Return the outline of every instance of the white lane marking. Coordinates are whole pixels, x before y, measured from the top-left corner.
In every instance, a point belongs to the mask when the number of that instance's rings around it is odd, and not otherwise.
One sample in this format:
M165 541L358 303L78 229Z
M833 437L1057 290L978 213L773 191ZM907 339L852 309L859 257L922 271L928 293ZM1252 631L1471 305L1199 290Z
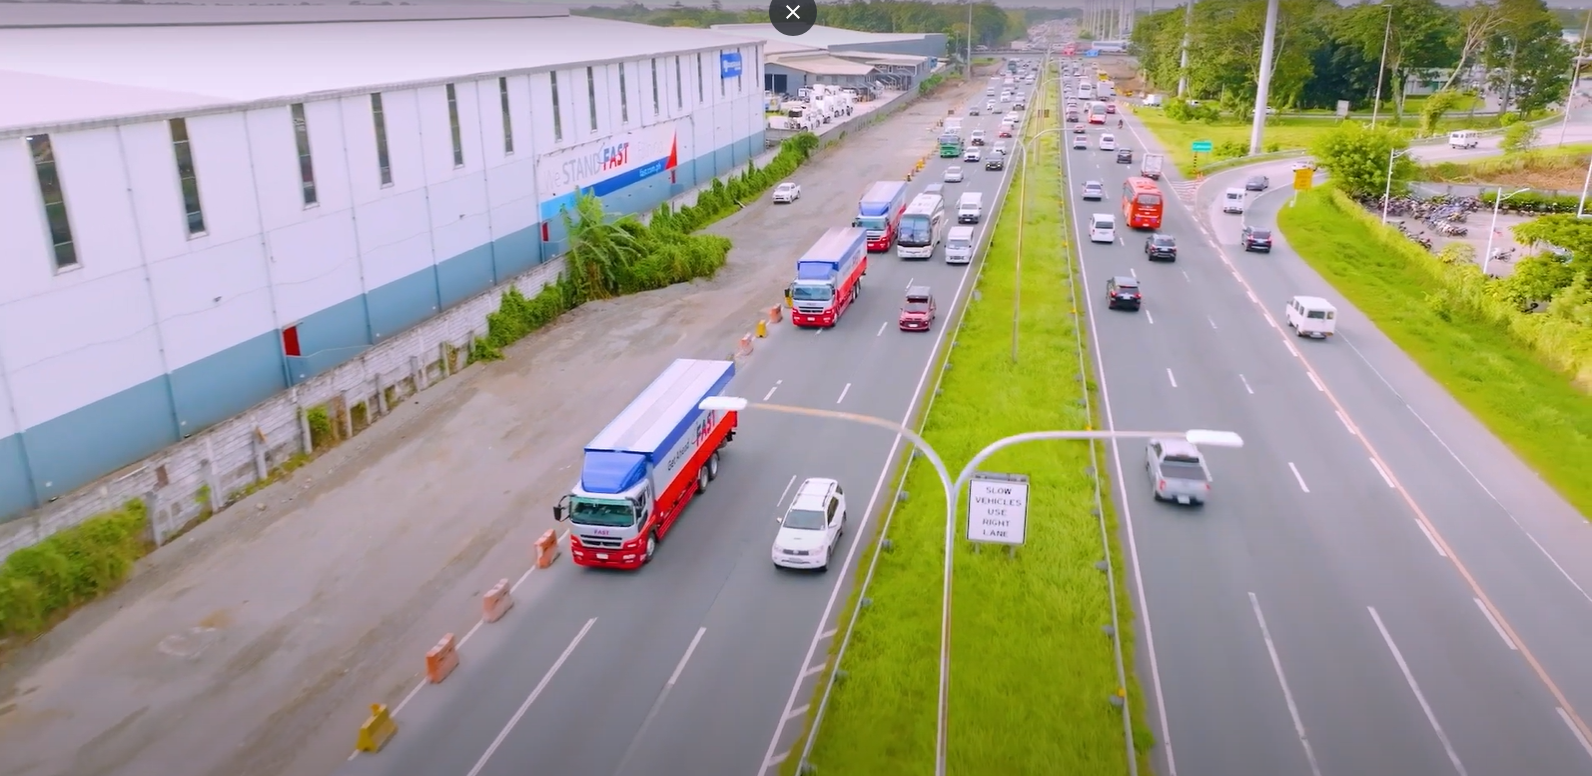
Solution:
M911 288L915 280L915 278L909 278L906 288L909 289Z
M1379 461L1374 458L1368 458L1373 466L1389 488L1395 488L1396 485L1389 473Z
M1308 494L1310 491L1296 466L1293 462L1288 462L1288 466L1295 477L1298 484L1303 492Z
M1119 237L1118 236L1117 240L1120 246L1124 246L1125 248L1125 242L1123 238Z
M1240 380L1247 392L1252 395L1255 393L1253 389L1247 381L1244 375L1240 374L1239 375Z
M785 498L794 484L798 476L793 474L777 500L776 504L776 508L784 503Z
M760 772L761 773L772 767L779 766L788 756L790 752L787 751L766 759Z
M1255 593L1248 592L1254 614L1261 630L1262 636L1283 693L1286 704L1313 776L1321 776L1321 772L1308 737L1296 703L1286 679L1277 650Z
M1430 705L1419 687L1404 658L1374 607L1367 606L1368 610L1375 624L1393 655L1410 688L1413 692L1455 769L1462 776L1467 776L1467 772L1446 734L1439 723Z
M682 657L669 678L666 684L666 688L674 686L677 682L691 656L705 633L706 628L704 626L699 628Z
M1192 283L1192 278L1186 270L1181 271L1187 282Z
M809 708L809 704L803 704L802 706L792 709L786 714L785 719L788 720L794 718L799 717L807 712Z
M825 331L826 327L818 326L815 331L815 337L821 335Z
M1416 524L1441 557L1447 558L1448 556L1446 551L1431 532L1424 522L1417 520Z
M821 634L820 633L819 639L826 639L831 638L838 633L838 628L836 629L832 629L825 631Z
M593 626L597 617L588 620L559 657L548 670L523 703L498 734L466 776L478 776L497 749L501 746L513 729L522 718L544 689Z
M827 663L821 662L818 664L810 667L799 676L804 679L820 672L825 668L826 664Z
M1592 596L1572 577L1568 573L1558 562L1529 532L1526 535L1572 585L1590 602L1592 602Z
M1269 316L1265 316L1265 320L1272 329L1276 330L1280 330L1278 325L1274 319Z
M1145 310L1145 315L1148 323L1153 325L1154 323L1153 314L1149 310Z
M1171 369L1167 367L1166 371L1171 387L1177 388L1177 383L1175 377Z
M1494 616L1480 599L1473 597L1473 600L1483 615L1494 629L1497 634L1511 651L1518 651L1517 645L1503 629Z
M876 336L881 336L885 331L889 323L886 319L886 321L882 322Z
M1590 757L1592 757L1592 744L1576 725L1563 707L1556 707L1556 711L1560 718L1570 729L1575 736L1577 740Z
M1218 329L1218 327L1214 319L1209 316L1207 316L1208 321L1210 326L1213 330Z
M1299 352L1291 342L1285 339L1284 343L1291 355L1297 358L1301 357Z
M837 399L836 404L842 403L849 390L852 384L848 382L844 387Z
M1248 297L1251 301L1257 305L1260 305L1260 302L1254 293L1246 288L1246 293Z
M617 768L613 772L622 774L627 772L627 768L635 757L646 733L662 709L668 695L675 685L705 632L705 628L700 626L683 655L626 749Z
M1135 269L1131 268L1130 269L1130 276L1137 278L1136 271Z
M537 569L533 563L510 588L511 594L526 582ZM563 542L568 539L570 531L567 529L557 536L559 542Z
M1355 435L1358 436L1358 432L1349 419L1341 410L1335 410L1335 413L1351 435Z
M1313 371L1307 371L1307 375L1318 391L1319 392L1325 392L1325 388L1319 378L1315 375Z
M764 403L765 402L769 401L774 395L782 381L777 380L775 385L770 388L763 398Z

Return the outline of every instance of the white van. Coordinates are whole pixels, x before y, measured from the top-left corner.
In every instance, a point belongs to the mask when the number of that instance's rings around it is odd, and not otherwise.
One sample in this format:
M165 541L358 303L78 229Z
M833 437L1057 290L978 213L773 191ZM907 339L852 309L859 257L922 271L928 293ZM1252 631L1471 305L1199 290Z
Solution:
M957 226L951 228L946 239L945 261L949 264L967 264L971 262L974 248L974 228L970 226Z
M930 259L936 245L942 241L947 223L943 198L934 194L920 194L910 202L900 222L896 244L896 252L899 259Z
M1479 141L1479 133L1473 130L1461 130L1450 132L1448 136L1448 142L1451 148L1458 149L1466 149L1478 147Z
M1109 214L1095 213L1090 216L1089 238L1092 243L1112 243L1116 241L1114 215Z
M1321 298L1312 296L1295 296L1288 303L1285 310L1286 323L1295 330L1297 336L1326 338L1335 334L1336 310L1331 303Z
M1222 212L1230 214L1242 214L1245 209L1246 191L1242 188L1229 188L1225 190L1222 205Z
M957 207L957 224L978 224L982 218L982 211L983 197L982 192L968 191L960 195Z

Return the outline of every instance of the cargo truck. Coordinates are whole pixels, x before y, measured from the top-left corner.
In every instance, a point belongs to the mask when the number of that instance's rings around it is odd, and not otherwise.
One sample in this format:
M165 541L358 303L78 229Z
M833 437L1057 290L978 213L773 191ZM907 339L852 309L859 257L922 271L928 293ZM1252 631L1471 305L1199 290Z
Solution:
M633 570L651 560L660 541L666 536L692 498L704 491L720 472L720 451L734 436L739 414L734 411L704 411L697 407L706 398L723 394L735 372L733 361L677 359L585 447L579 480L552 510L555 521L569 523L569 551L575 565Z
M790 319L798 327L833 327L860 293L862 277L866 272L867 258L865 230L855 227L836 227L830 229L797 261L795 278L787 292L791 312Z
M1141 176L1147 178L1154 180L1159 180L1161 176L1164 163L1164 155L1155 153L1147 153L1142 157L1141 164Z
M858 216L852 225L866 230L866 249L870 252L884 252L891 248L896 238L900 220L907 203L907 184L903 181L880 181L872 185L863 195L858 205Z

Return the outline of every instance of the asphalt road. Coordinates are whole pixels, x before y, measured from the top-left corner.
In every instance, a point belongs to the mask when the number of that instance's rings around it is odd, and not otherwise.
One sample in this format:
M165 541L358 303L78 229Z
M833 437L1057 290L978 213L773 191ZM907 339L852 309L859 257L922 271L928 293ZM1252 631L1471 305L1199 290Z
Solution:
M399 733L379 755L354 757L340 772L349 776L506 776L524 774L751 776L777 762L799 731L850 577L856 544L875 508L896 442L888 432L747 411L718 478L691 506L648 566L636 573L595 572L559 560L547 594L518 602L505 621L479 629L470 644L469 662L441 685L425 686L402 707ZM971 266L945 265L942 246L929 261L901 261L892 253L872 254L862 296L834 329L817 331L776 325L739 369L731 391L752 399L904 419L924 383L931 353L945 328L926 334L900 332L896 324L902 293L909 284L929 284L939 298L941 322L949 318ZM779 516L802 478L836 476L847 490L852 521L829 574L793 573L773 567L769 555ZM791 264L822 231L814 223L847 226L855 214L856 197L872 180L859 172L847 180L803 181L803 199L770 212L758 229L787 231ZM965 164L966 183L946 185L949 210L962 190L987 191L986 207L993 207L1008 175ZM931 146L930 128L892 122L869 131L899 131L901 144ZM934 159L909 186L909 196L938 180L952 160ZM994 131L999 115L964 119L964 127ZM979 238L993 221L987 212Z
M1141 252L1145 234L1120 228L1120 186L1138 165L1117 165L1108 151L1068 151L1068 173L1075 213L1118 212L1120 244L1095 246L1078 237L1109 423L1115 428L1216 428L1242 433L1245 449L1208 451L1215 481L1210 503L1196 509L1153 502L1137 444L1115 449L1120 501L1140 606L1143 652L1139 674L1156 707L1158 771L1166 776L1424 774L1590 773L1592 750L1576 728L1575 708L1592 707L1592 677L1581 658L1592 645L1586 598L1520 530L1410 410L1358 357L1352 344L1371 327L1283 249L1269 257L1236 249L1238 216L1228 216L1211 240L1184 202L1168 193L1163 230L1180 239L1177 263L1150 263ZM1280 328L1285 300L1300 293L1321 293L1339 304L1341 337L1325 342L1297 340ZM1138 276L1147 301L1138 313L1104 309L1104 289L1109 276ZM1105 183L1106 202L1083 202L1075 196L1090 178ZM1142 152L1149 133L1111 129L1121 142ZM1284 202L1278 194L1263 198L1254 219ZM1552 510L1552 496L1538 492L1539 503ZM1211 180L1200 198L1225 187ZM1286 162L1272 180L1287 180Z

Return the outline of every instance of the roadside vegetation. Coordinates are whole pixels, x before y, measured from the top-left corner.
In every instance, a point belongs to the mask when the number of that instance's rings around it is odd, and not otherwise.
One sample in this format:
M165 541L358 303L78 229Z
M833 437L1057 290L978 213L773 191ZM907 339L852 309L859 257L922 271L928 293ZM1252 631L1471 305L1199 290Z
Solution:
M1493 185L1514 188L1525 187L1541 191L1578 192L1583 185L1588 165L1592 160L1592 145L1570 145L1560 147L1534 148L1476 161L1440 162L1421 167L1417 176L1419 180L1460 185ZM1549 128L1541 131L1551 139L1554 131Z
M15 551L0 566L0 645L16 638L27 639L45 631L77 607L119 587L129 576L137 560L152 549L144 503L133 500L120 509L98 515L52 535L37 544Z
M1296 206L1281 210L1278 225L1300 255L1419 365L1584 515L1592 516L1592 420L1592 272L1592 232L1574 223L1574 216L1550 216L1517 228L1517 233L1535 226L1534 237L1575 244L1568 256L1545 256L1521 260L1508 280L1486 278L1466 249L1459 248L1434 256L1385 225L1343 193L1330 186L1300 195Z
M1009 448L982 465L987 470L1029 475L1027 543L1012 557L995 545L975 552L959 538L955 555L948 771L956 776L1124 773L1127 765L1121 713L1112 701L1119 689L1111 640L1101 629L1111 621L1107 579L1097 564L1105 555L1088 448L1084 443L1044 442ZM1059 137L1045 137L1035 144L1022 266L1019 362L1011 361L1013 307L1018 287L1016 247L1022 170L1017 170L970 301L946 357L941 390L934 392L922 433L954 473L985 445L1010 435L1033 430L1088 428L1092 422L1083 406L1074 300L1069 292L1072 233L1053 204L1063 196L1056 171ZM927 773L933 768L945 504L941 483L927 462L916 457L905 473L906 500L896 505L883 551L821 723L810 764L825 776ZM1125 665L1133 667L1130 604L1125 589L1119 591ZM1138 687L1131 680L1126 695L1135 720L1144 720ZM795 776L803 741L798 741L780 772ZM1106 513L1113 562L1120 564L1114 517ZM1152 740L1141 724L1136 739L1143 753ZM860 600L856 592L840 622L848 622ZM1036 110L1029 136L1043 128ZM965 537L965 501L957 534ZM863 552L863 575L875 547Z

